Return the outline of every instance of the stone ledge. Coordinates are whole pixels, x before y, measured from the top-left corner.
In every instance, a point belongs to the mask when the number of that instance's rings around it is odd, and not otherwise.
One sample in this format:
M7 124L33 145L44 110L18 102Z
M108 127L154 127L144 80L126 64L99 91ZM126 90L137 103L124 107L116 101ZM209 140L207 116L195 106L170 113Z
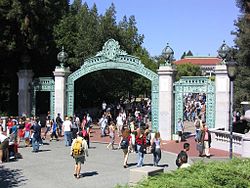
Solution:
M130 185L134 185L144 178L146 178L150 176L153 176L159 173L163 173L164 172L164 168L160 167L148 166L144 166L142 167L141 167L130 169L130 174L129 178L130 176L129 183Z

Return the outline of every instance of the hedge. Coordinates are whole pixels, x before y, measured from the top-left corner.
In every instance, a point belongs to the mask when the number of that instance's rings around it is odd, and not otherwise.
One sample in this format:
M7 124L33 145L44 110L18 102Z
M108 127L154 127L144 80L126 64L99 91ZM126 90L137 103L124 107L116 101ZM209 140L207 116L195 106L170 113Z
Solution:
M167 173L163 173L159 175L151 177L142 181L137 184L136 188L171 188L231 188L250 188L250 159L233 159L233 160L221 162L219 161L206 163L202 161L198 162L194 164L190 167L184 169L180 169Z

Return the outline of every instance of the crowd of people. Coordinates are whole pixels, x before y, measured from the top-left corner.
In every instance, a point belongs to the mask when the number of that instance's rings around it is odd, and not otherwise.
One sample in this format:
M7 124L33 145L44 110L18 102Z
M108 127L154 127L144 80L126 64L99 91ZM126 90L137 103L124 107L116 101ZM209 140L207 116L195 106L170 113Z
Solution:
M40 120L36 117L22 117L18 119L14 118L9 118L6 124L8 128L8 135L3 134L1 126L0 127L0 162L3 162L3 156L10 157L3 151L6 151L10 142L14 142L14 153L17 153L17 149L22 141L26 147L32 146L32 152L38 152L40 147L45 139L52 141L54 140L59 141L60 137L64 138L64 143L66 147L70 147L71 154L75 160L75 165L74 176L78 179L81 168L81 164L83 164L87 155L88 157L88 149L90 145L90 139L91 129L94 123L89 113L83 114L82 118L76 116L70 117L66 116L63 120L59 112L54 120L50 118L50 113L48 113L45 124L45 130L42 135ZM146 114L142 113L136 106L134 109L127 112L122 107L115 118L108 109L103 109L103 113L96 125L101 129L100 137L104 137L109 136L110 141L106 148L112 150L114 149L123 150L123 167L128 168L128 161L130 153L137 153L137 161L136 166L141 168L144 164L144 157L146 153L151 153L153 157L152 165L158 166L161 159L162 141L160 134L160 132L153 132L150 126L149 120L142 117ZM204 151L207 157L210 157L209 149L211 142L211 136L204 120L202 120L202 112L201 110L198 117L193 121L196 128L196 132L195 139L197 143L197 150L200 156L202 156ZM184 143L184 150L177 157L176 165L180 168L189 167L187 163L188 159L187 152L190 146L188 143ZM81 141L82 152L78 156L74 155L74 146L77 142ZM183 131L183 124L180 118L179 123L179 127L180 131ZM117 137L120 139L116 149L115 139ZM180 143L183 140L179 140Z
M183 111L184 113L183 115L184 119L182 120L186 121L189 121L194 122L196 117L199 116L201 116L202 120L206 121L206 94L204 93L188 93L184 95L184 107Z

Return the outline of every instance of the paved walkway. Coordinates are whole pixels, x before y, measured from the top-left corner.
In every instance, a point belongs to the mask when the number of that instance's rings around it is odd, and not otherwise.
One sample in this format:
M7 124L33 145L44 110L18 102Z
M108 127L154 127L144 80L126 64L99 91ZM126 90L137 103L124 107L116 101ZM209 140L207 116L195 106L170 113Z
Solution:
M74 161L70 155L70 148L64 146L63 138L60 138L60 141L52 141L46 140L43 146L40 147L41 152L35 153L31 152L32 148L28 147L28 148L23 147L23 141L19 152L22 158L12 162L4 163L0 166L0 187L6 188L4 187L44 188L42 187L51 188L59 187L66 188L82 187L95 188L103 187L108 188L114 187L118 184L125 185L129 182L129 169L136 168L137 154L135 153L131 153L128 160L129 168L125 169L123 167L123 152L120 150L108 150L106 147L110 137L100 137L100 129L93 129L91 135L91 147L89 150L89 156L86 162L82 167L82 171L81 178L78 180L74 178L73 173ZM160 162L160 166L164 167L164 172L176 170L175 160L177 154L182 148L183 143L176 143L173 141L165 142L164 140L162 158ZM190 138L186 141L191 144L191 149L189 153L189 163L191 164L197 160L211 161L212 160L223 160L227 159L228 153L220 150L211 149L211 153L213 156L209 159L196 157L197 155L195 150L193 138ZM153 161L152 154L146 154L145 157L144 164L151 166ZM118 143L119 139L117 136L116 143Z
M32 147L27 148L23 147L19 149L19 152L22 156L22 158L12 162L4 163L0 166L0 187L3 188L17 187L28 188L55 188L59 187L64 188L77 188L81 187L92 188L102 188L100 187L110 188L114 187L118 184L125 185L129 182L129 169L136 168L137 154L135 153L130 154L128 162L129 167L125 169L123 167L123 154L122 150L109 150L106 148L106 144L96 143L91 143L91 147L89 150L89 156L86 162L82 167L81 179L75 179L73 173L74 161L70 155L70 148L64 146L64 140L57 141L51 141L53 142L45 141L44 145L40 147L40 152L36 153L32 153ZM160 164L164 169L165 172L177 169L173 162L176 156L168 153L163 153ZM152 155L147 154L145 157L144 164L147 165L152 165Z

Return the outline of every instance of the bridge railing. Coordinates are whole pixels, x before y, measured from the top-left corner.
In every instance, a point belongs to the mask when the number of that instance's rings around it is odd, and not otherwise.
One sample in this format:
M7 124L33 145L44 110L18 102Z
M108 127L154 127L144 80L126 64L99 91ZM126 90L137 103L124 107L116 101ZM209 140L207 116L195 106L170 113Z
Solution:
M233 140L232 138L233 146L233 153L236 153L242 156L243 157L250 157L250 133L243 134L237 133L233 133ZM229 151L230 137L230 133L231 132L222 130L214 129L210 129L212 142L211 145L212 148L219 149L226 151Z

